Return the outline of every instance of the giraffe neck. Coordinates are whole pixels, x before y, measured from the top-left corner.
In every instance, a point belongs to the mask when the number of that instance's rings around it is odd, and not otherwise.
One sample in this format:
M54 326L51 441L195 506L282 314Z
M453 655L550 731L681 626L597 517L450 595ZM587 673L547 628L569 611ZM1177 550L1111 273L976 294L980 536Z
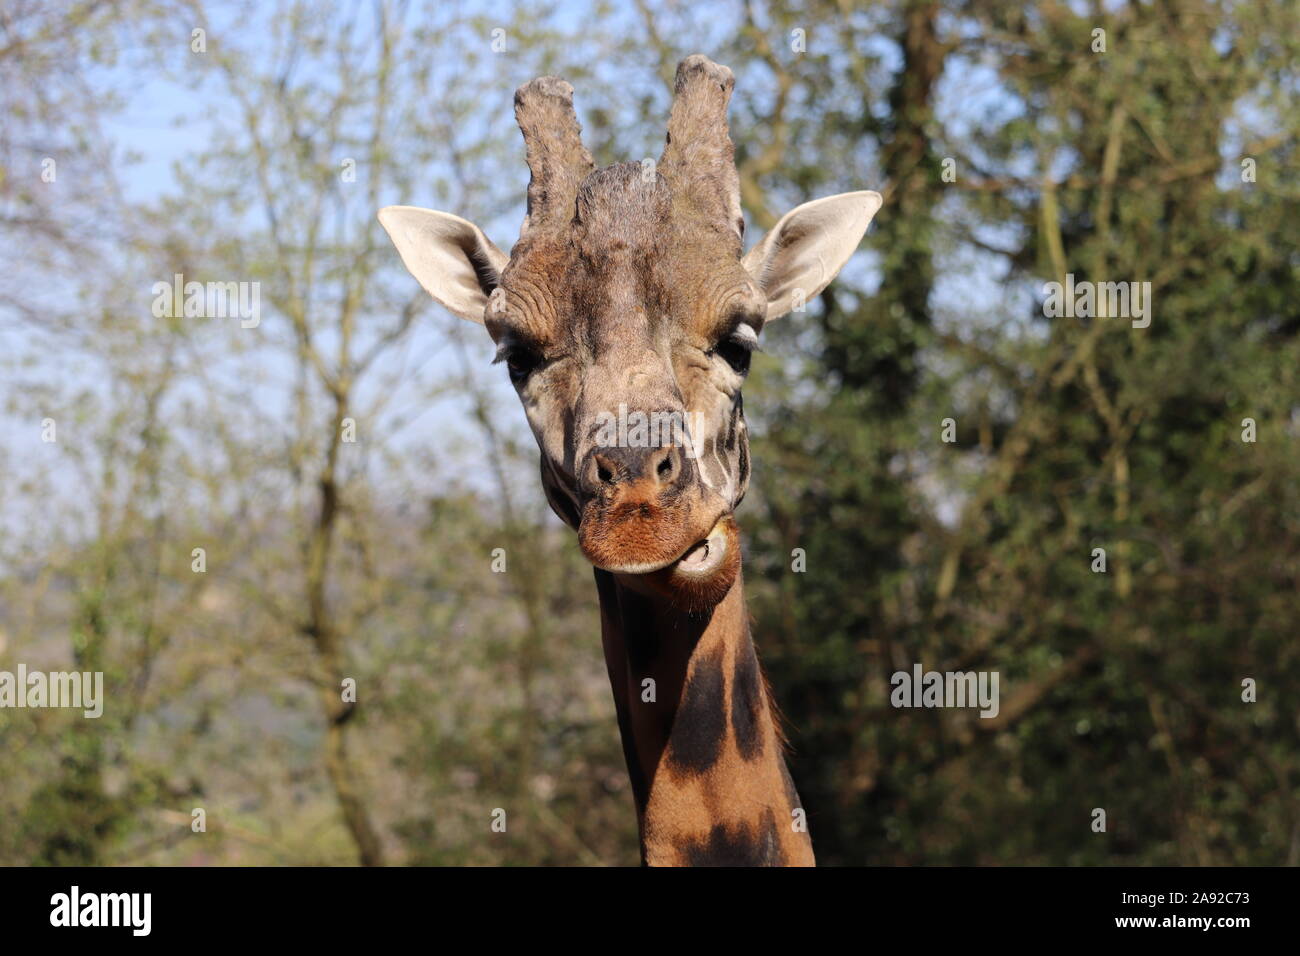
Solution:
M633 591L608 572L596 570L604 649L638 815L643 863L650 865L813 865L813 856L799 801L785 763L776 717L750 636L741 575L712 613L693 615L677 611L660 599Z

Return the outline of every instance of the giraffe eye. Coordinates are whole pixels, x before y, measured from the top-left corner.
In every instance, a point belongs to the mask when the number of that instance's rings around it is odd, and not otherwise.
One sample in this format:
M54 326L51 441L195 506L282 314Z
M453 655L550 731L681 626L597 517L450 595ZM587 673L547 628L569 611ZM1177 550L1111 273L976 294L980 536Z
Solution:
M522 383L541 363L541 356L534 350L525 346L514 345L502 349L498 353L495 361L502 361L506 364L510 380L517 385Z
M738 375L745 376L749 371L752 353L757 346L757 337L750 325L740 325L730 334L719 342L709 353L719 355Z
M750 348L732 339L728 339L718 344L714 351L727 362L736 373L743 376L749 371L752 353Z

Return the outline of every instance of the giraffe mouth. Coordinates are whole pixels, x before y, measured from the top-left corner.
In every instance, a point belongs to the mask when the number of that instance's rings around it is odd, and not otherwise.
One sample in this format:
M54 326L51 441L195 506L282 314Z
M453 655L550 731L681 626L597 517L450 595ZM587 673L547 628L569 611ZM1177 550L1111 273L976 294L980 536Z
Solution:
M709 530L670 557L643 563L594 563L605 570L613 572L624 584L639 592L663 598L678 609L690 612L706 612L718 604L732 588L739 576L741 564L738 529L730 512L725 512L708 526Z
M658 594L680 609L692 612L707 612L721 601L732 588L739 576L740 568L739 532L731 514L727 513L717 520L706 535L686 549L682 554L657 571L634 579L650 592Z
M595 566L618 574L635 576L680 574L688 578L699 579L709 576L723 564L732 545L730 539L734 525L729 514L724 514L715 520L708 532L683 549L648 561L632 562L601 559L588 553L589 558Z
M726 558L729 545L727 530L723 522L730 516L725 516L716 522L705 538L695 543L679 557L664 567L672 567L675 573L694 578L701 578L711 574L721 567Z

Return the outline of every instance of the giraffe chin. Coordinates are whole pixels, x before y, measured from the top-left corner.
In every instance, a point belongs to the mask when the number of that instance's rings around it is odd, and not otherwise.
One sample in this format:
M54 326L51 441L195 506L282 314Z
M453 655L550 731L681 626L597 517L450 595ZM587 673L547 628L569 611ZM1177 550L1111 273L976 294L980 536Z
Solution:
M695 613L707 612L717 605L733 587L738 577L741 565L738 530L732 516L728 514L718 519L706 536L693 544L682 554L662 568L637 574L615 573L620 581L634 589L663 599L679 610Z

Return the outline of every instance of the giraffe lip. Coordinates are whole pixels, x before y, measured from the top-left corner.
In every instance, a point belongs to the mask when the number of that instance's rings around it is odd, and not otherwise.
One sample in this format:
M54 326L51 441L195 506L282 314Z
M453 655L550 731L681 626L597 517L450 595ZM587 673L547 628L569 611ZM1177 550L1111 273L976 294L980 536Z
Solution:
M644 563L612 565L597 565L605 570L627 575L646 575L664 571L679 572L692 577L703 577L712 573L723 563L727 550L726 523L730 515L724 513L715 522L705 536L695 541L681 553L672 558Z
M731 512L724 512L702 538L698 538L674 558L634 572L622 567L625 585L641 593L667 600L674 608L691 613L704 613L717 606L734 587L739 578L741 561L738 530Z

